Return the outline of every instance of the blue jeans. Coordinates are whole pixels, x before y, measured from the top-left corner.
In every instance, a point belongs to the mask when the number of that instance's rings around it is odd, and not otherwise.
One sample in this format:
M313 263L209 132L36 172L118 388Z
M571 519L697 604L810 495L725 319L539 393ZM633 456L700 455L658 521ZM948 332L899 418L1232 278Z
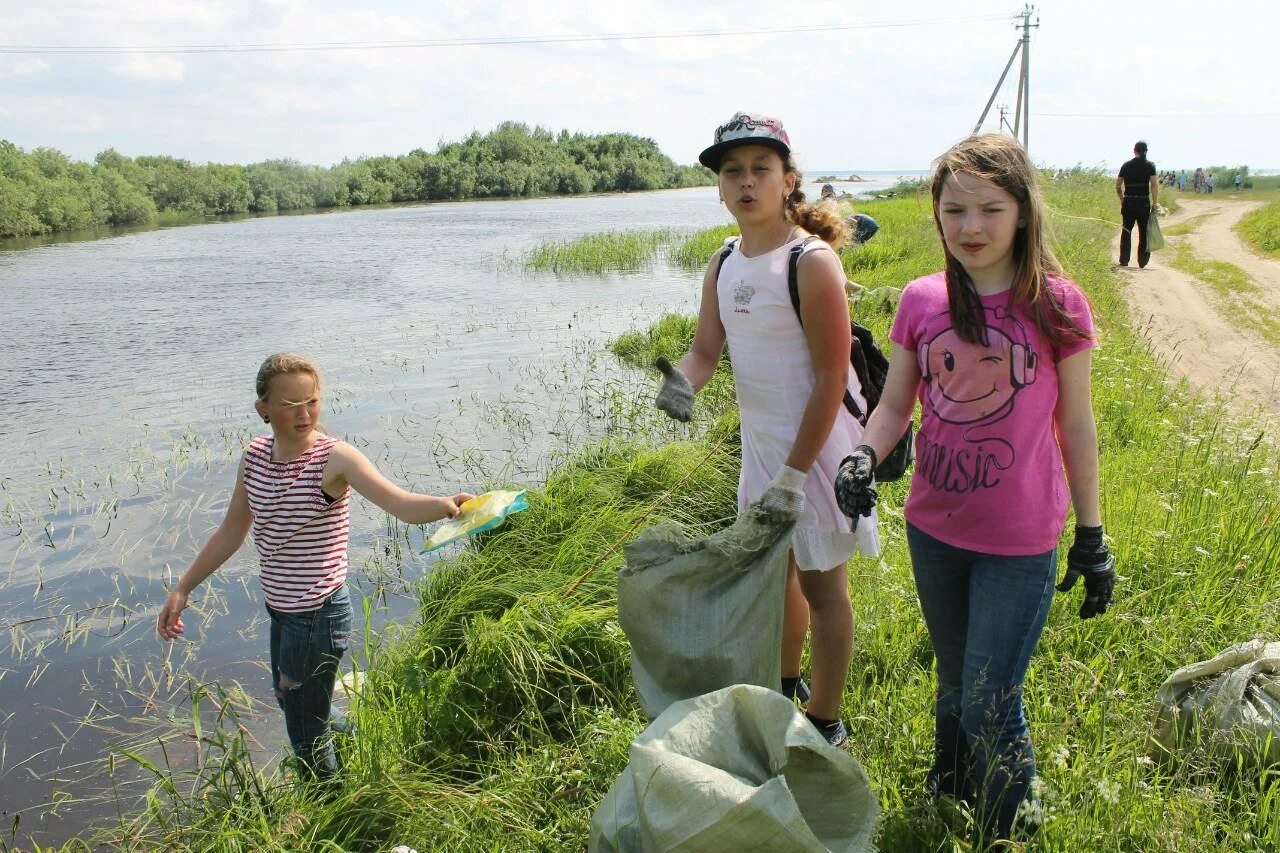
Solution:
M353 612L349 593L345 585L314 610L298 612L280 611L267 606L270 619L270 650L273 690L285 717L286 728L303 779L332 777L337 771L337 758L333 747L330 719L336 712L332 705L334 686L342 657L349 647L353 621Z
M1019 806L1026 797L1035 774L1035 761L1022 701L1023 680L1047 617L1056 575L1056 549L1033 556L992 556L950 546L907 524L907 536L920 603L934 650L938 682L934 765L928 777L930 789L977 802L983 835L1008 838Z

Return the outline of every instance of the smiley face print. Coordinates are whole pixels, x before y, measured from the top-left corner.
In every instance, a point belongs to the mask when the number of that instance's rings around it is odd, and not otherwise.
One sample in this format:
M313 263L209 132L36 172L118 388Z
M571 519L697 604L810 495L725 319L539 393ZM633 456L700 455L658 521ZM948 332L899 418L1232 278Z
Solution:
M1017 392L1034 381L1037 355L1026 343L1020 324L1010 316L1006 309L986 309L998 320L1008 319L1016 329L1002 329L987 323L987 345L965 342L950 325L919 347L918 354L923 381L929 386L927 392L934 412L942 421L954 424L976 424L998 420L1012 410Z

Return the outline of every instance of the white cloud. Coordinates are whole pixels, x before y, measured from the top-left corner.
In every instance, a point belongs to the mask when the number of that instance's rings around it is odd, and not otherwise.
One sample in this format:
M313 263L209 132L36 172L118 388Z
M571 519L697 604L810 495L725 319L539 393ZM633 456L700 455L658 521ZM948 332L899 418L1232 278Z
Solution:
M17 56L0 63L0 78L9 77L29 77L44 72L50 68L49 62L37 57L26 57Z
M143 54L133 53L114 65L112 70L119 76L149 81L181 82L185 77L186 67L183 61L172 55Z
M591 132L622 130L649 136L681 162L692 162L717 123L739 108L781 115L811 168L920 168L972 126L1015 40L1008 0L973 0L961 11L945 0L916 0L906 11L825 0L794 8L768 0L707 0L695 5L668 0L586 4L575 0L481 3L455 0L182 0L65 0L57 4L20 4L4 22L7 43L128 45L294 43L761 28L996 15L1001 20L791 34L475 47L186 55L41 56L22 80L0 59L0 99L12 113L4 133L24 145L53 145L82 158L111 143L126 151L164 151L195 160L248 161L277 155L322 163L373 153L398 153L511 120ZM1159 113L1264 111L1271 98L1268 35L1280 21L1272 0L1240 0L1235 19L1249 21L1231 46L1215 43L1179 53L1178 33L1153 24L1143 8L1116 7L1112 0L1043 0L1041 28L1033 36L1033 112ZM1119 162L1136 136L1149 136L1165 160L1228 158L1267 164L1280 120L1128 122L1033 116L1032 154L1052 164ZM15 97L91 105L100 140L48 113L17 110ZM1166 0L1160 15L1171 21L1195 19L1198 0ZM997 103L1014 101L1011 83Z

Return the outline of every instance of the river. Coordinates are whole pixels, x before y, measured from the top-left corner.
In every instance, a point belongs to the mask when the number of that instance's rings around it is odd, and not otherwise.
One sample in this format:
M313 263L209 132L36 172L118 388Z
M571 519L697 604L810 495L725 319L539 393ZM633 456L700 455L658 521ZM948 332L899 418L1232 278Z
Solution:
M655 193L415 205L260 218L132 232L100 239L0 251L0 297L6 334L0 349L0 653L0 832L21 815L18 842L57 843L136 805L149 778L122 748L186 773L197 759L190 697L206 689L237 712L264 761L279 753L283 728L266 669L266 623L249 543L193 597L184 640L166 645L153 633L156 607L226 509L240 448L263 427L251 408L257 364L272 351L298 350L312 357L326 374L325 426L367 453L389 477L408 487L437 494L501 483L538 485L555 458L616 427L605 415L610 395L637 394L643 378L620 367L605 350L609 340L670 310L693 311L699 276L659 261L636 273L568 276L527 273L519 260L534 244L605 230L700 229L728 221L713 187ZM352 509L351 582L357 601L367 600L376 635L413 620L418 605L407 583L429 570L431 559L418 555L424 529L403 527L358 498ZM853 190L887 186L897 175L886 175ZM214 704L206 697L198 705L206 720Z

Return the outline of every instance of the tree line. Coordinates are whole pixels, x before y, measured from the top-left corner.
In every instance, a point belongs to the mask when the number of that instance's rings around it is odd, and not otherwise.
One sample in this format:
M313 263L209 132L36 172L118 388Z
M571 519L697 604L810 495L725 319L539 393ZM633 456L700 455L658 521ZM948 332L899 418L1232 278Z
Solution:
M27 151L0 139L0 237L33 235L106 226L148 224L162 214L191 217L336 207L395 202L649 190L713 184L714 176L702 167L676 165L651 139L623 133L573 134L508 121L487 134L474 132L461 141L440 144L434 154L418 148L404 155L360 158L321 168L282 158L248 165L200 164L169 156L127 157L110 148L98 154L92 164L74 161L51 147Z

